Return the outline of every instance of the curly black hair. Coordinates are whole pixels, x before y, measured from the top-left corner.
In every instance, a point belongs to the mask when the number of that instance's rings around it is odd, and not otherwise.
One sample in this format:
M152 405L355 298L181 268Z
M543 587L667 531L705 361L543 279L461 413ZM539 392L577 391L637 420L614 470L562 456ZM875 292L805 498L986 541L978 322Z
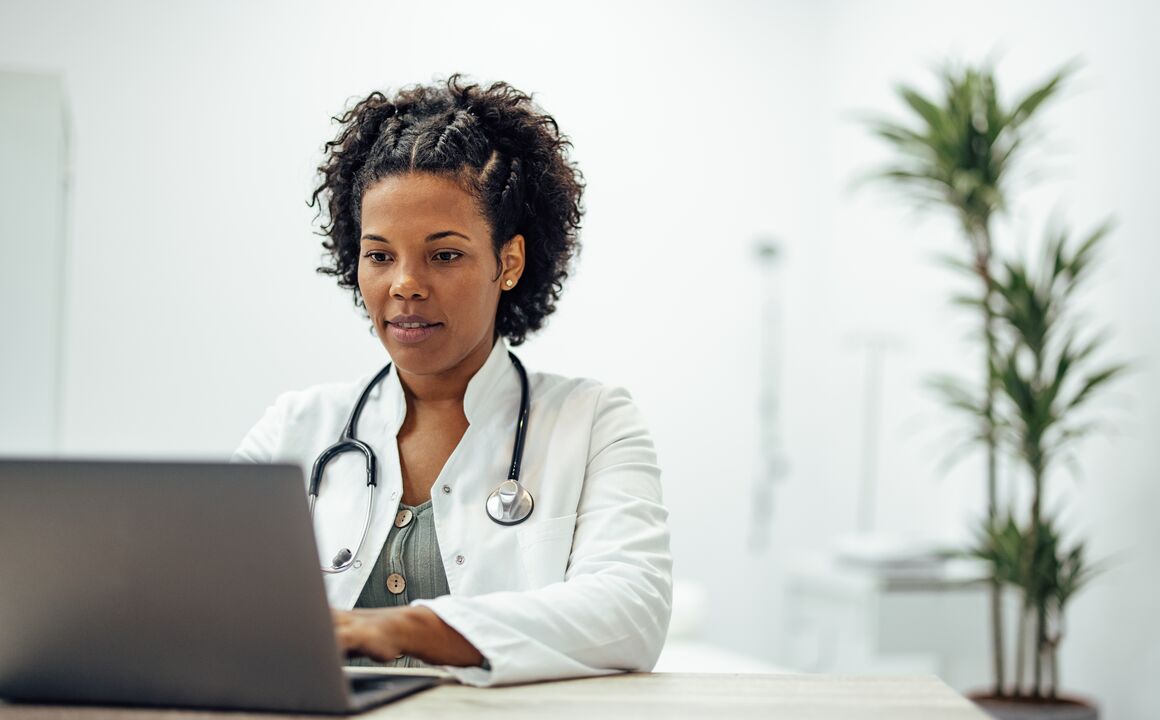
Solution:
M482 215L489 221L497 262L503 245L517 233L525 237L525 267L519 284L501 295L496 318L496 331L518 346L554 312L573 257L579 252L578 232L582 215L583 175L567 155L572 142L560 132L556 121L533 102L532 97L501 81L486 87L466 83L458 73L434 85L405 87L390 97L377 90L334 119L342 126L335 140L324 144L325 161L318 168L321 180L308 205L327 215L322 224L323 246L329 255L318 272L337 277L339 286L353 291L355 306L366 308L357 283L359 257L361 204L364 192L382 177L415 171L449 176L475 198Z

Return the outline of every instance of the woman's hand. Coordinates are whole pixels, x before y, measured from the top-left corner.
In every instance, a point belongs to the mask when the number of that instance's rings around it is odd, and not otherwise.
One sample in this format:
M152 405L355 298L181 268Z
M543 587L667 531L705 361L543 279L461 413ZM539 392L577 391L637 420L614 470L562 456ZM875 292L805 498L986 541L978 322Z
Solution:
M366 656L378 662L388 662L406 654L403 652L398 613L406 608L379 608L348 611L332 610L336 634L340 647L348 657Z
M430 609L418 606L360 609L350 611L332 610L337 640L347 657L365 656L379 662L389 662L403 655L408 655L432 665L477 666L484 661L482 654L460 634L444 622Z

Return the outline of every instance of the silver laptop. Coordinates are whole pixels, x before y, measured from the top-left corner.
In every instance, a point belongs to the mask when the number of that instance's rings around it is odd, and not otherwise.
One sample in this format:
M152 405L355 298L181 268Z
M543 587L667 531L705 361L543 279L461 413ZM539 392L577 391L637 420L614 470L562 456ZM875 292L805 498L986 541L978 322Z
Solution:
M385 674L345 668L335 640L308 513L301 468L289 465L33 460L0 460L0 698L10 701L72 702L344 714L387 702L437 684L436 677Z

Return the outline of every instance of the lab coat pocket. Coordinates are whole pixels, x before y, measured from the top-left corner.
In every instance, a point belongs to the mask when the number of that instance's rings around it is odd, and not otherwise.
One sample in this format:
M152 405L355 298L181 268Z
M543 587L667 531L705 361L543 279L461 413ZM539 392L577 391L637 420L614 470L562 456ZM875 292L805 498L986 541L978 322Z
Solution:
M530 587L536 588L563 581L571 549L576 520L576 513L561 517L542 519L534 524L519 528L517 532L522 556Z

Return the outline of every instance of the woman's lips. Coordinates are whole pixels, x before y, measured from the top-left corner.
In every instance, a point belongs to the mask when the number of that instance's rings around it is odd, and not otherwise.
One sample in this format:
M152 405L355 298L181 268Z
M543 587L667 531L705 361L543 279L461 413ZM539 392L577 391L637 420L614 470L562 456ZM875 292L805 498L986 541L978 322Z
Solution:
M410 344L422 342L434 334L444 326L440 323L431 324L420 327L404 327L404 325L413 325L416 323L407 323L397 324L393 322L388 322L388 331L391 337L398 342Z

